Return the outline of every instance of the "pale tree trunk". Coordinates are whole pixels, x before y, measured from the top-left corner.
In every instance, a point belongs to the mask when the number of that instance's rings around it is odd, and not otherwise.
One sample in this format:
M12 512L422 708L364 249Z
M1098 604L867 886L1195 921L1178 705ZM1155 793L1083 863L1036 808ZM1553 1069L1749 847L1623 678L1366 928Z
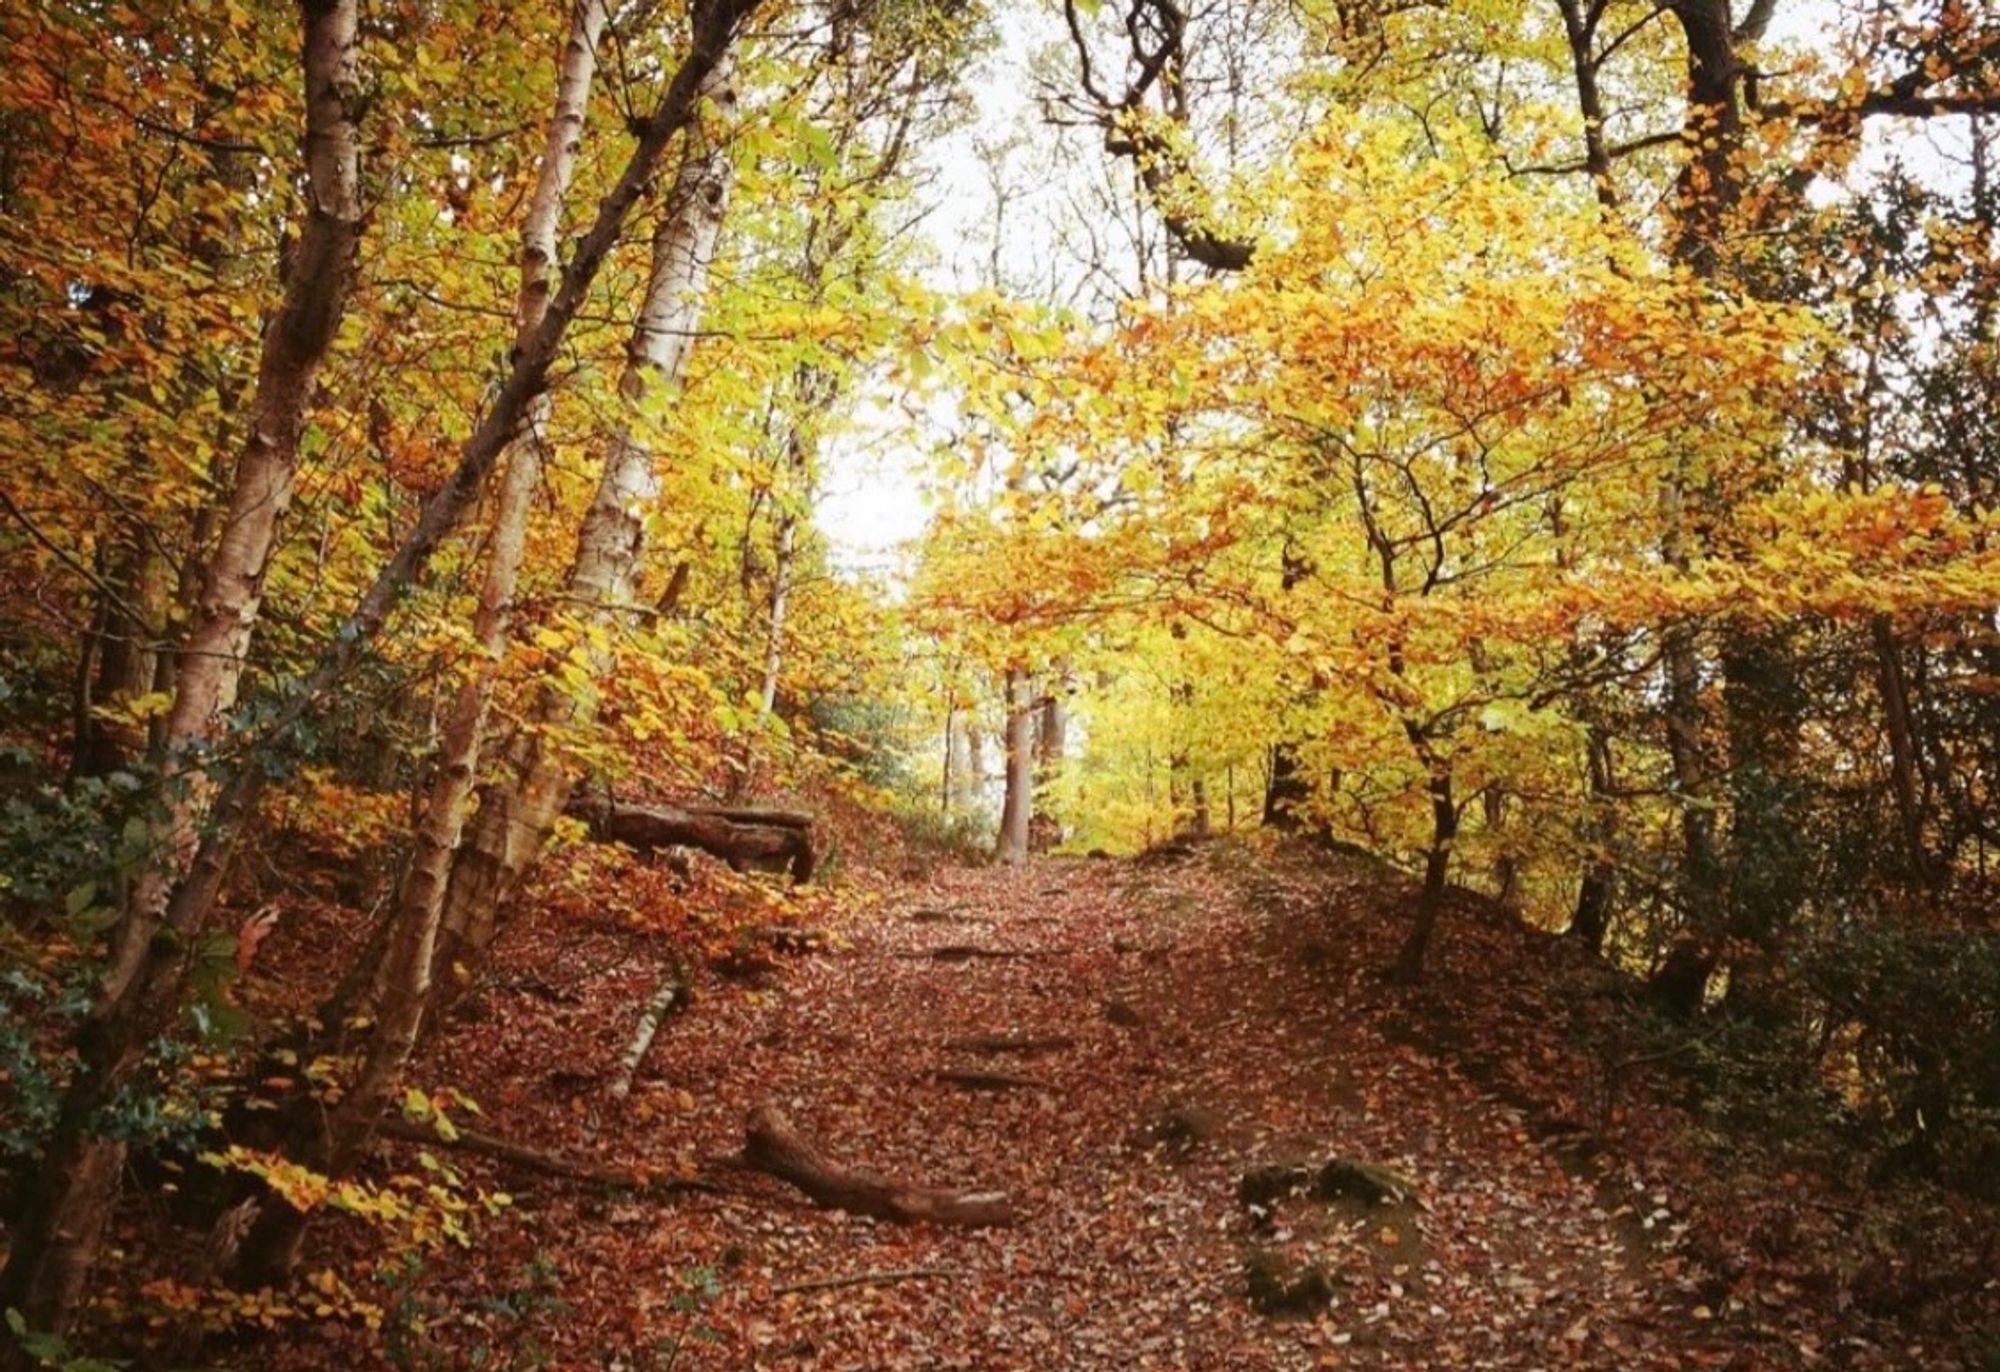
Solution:
M779 517L774 548L774 566L766 629L766 641L759 695L760 711L767 716L775 710L782 666L785 632L792 582L799 517L796 513L788 512Z
M1067 744L1067 725L1066 693L1069 671L1067 663L1059 660L1052 669L1048 687L1036 711L1035 752L1034 826L1037 844L1053 846L1061 841L1061 829L1056 807L1056 792L1060 784Z
M149 949L161 941L177 881L191 869L214 788L205 763L235 699L261 602L264 578L289 499L315 380L338 330L352 279L362 223L355 0L315 0L302 6L308 200L278 311L265 333L247 442L238 458L229 509L205 572L202 596L180 653L181 669L162 738L165 773L154 831L157 855L135 879L112 948L103 993L107 1005L124 1000ZM125 1146L89 1133L101 1101L75 1089L68 1093L56 1141L27 1214L13 1236L0 1288L0 1306L18 1310L32 1328L62 1331L73 1317L118 1190Z
M530 507L540 478L542 433L551 407L546 391L531 401L521 434L509 445L493 521L492 539L474 623L475 653L446 717L426 808L416 828L414 852L398 893L380 969L377 1000L362 1067L353 1086L323 1118L317 1112L287 1149L298 1162L335 1177L345 1174L364 1152L401 1076L430 995L432 955L452 859L463 831L498 666L509 642L512 604L524 552ZM522 231L515 325L516 349L525 348L543 323L554 285L562 209L579 149L606 11L601 0L577 0L559 63L556 97L533 198ZM238 1274L252 1284L282 1278L294 1265L308 1217L274 1195L265 1195L244 1244Z
M114 995L128 984L146 945L158 929L175 881L193 858L199 827L215 788L203 755L215 744L237 695L262 597L264 579L289 500L315 380L340 324L353 274L362 221L355 5L348 0L306 4L303 54L306 107L307 205L279 311L266 330L246 445L238 458L230 502L205 572L201 599L180 651L181 670L162 739L167 776L156 837L163 856L139 875L115 938L107 987Z
M38 1185L29 1211L12 1234L7 1266L0 1278L0 1305L21 1311L31 1327L60 1330L71 1320L116 1195L125 1146L99 1136L99 1112L114 1101L180 1008L190 949L213 912L227 868L269 773L259 765L237 766L210 806L205 831L163 901L123 989L105 992L78 1041L78 1061L37 1171ZM281 743L353 668L408 586L420 577L438 547L463 519L545 383L550 365L630 213L654 177L668 144L690 119L702 84L758 0L717 0L698 7L689 53L653 112L638 128L636 146L576 249L534 340L512 358L508 374L461 449L458 463L326 646L318 664L252 747ZM323 77L330 54L335 75L348 70L355 11L348 0L306 6L306 66L322 78L310 82L309 112L347 103L328 95L343 85ZM210 562L235 560L242 541L233 527L223 531ZM313 138L309 161L317 164L330 140ZM298 257L327 263L326 254L302 251ZM213 596L205 591L201 615L208 617ZM314 304L325 306L323 290L313 291ZM259 398L258 422L269 412Z
M1011 866L1026 863L1029 851L1029 824L1032 811L1033 770L1033 728L1032 677L1025 668L1012 667L1005 673L1006 717L1006 787L996 856Z
M968 708L963 723L963 740L965 751L965 766L962 776L964 808L974 812L981 807L985 796L988 775L986 763L986 736L980 725L976 710Z
M718 63L705 82L706 93L725 111L715 128L691 137L654 237L648 285L618 388L627 414L608 447L598 487L583 523L564 592L580 610L593 693L576 698L554 685L544 688L532 711L535 727L519 736L510 750L509 777L486 787L453 864L446 893L438 957L460 989L496 932L499 911L543 849L573 787L570 758L556 734L588 727L597 717L596 687L614 664L610 642L620 616L631 610L642 561L645 522L661 488L642 417L651 397L677 380L700 316L713 252L733 187L734 171L722 139L735 103L729 63Z

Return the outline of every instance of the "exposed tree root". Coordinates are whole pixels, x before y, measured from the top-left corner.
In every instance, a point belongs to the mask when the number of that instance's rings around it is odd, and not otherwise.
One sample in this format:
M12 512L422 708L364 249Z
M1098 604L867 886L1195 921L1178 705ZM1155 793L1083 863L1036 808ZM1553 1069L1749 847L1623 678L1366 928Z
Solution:
M932 1223L972 1227L1009 1225L1015 1220L1011 1204L1005 1193L960 1191L898 1181L868 1170L852 1168L826 1157L797 1132L776 1106L766 1103L751 1110L747 1122L743 1164L794 1186L820 1206L899 1223Z
M1014 1054L1028 1056L1074 1048L1076 1040L1070 1035L1036 1035L1020 1033L1001 1033L966 1036L947 1040L945 1047L950 1051L992 1055Z
M1033 959L1057 956L1061 950L1029 949L1006 949L964 944L948 944L926 951L898 954L905 959L930 960L947 963L961 963L985 959L1003 960L1008 959Z
M1045 1090L1053 1089L1046 1082L1019 1074L988 1070L947 1068L938 1070L933 1074L938 1081L970 1090L983 1091L1001 1091L1022 1089Z

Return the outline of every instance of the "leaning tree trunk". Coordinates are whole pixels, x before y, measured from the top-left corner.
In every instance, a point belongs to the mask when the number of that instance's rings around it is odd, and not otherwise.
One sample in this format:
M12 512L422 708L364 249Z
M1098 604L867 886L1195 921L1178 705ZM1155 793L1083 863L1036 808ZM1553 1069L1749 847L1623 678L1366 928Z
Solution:
M14 1232L6 1269L0 1276L0 1303L21 1311L32 1326L59 1329L71 1318L115 1197L125 1145L99 1136L99 1112L116 1100L159 1035L167 1031L180 1007L190 950L210 919L232 856L270 773L253 758L237 768L206 810L207 824L181 877L157 903L161 911L124 985L103 994L78 1042L78 1059L39 1167L40 1186L29 1212ZM277 716L247 747L263 751L286 739L353 668L407 588L422 576L432 556L477 499L503 449L518 432L530 402L544 389L549 368L634 206L653 179L668 144L689 120L702 83L757 0L716 0L700 7L688 57L638 131L636 146L574 252L541 327L530 344L512 357L509 372L461 449L459 462L327 644L319 662ZM347 71L355 14L346 0L307 6L307 65ZM312 82L308 111L333 103L338 83ZM221 539L211 561L234 562L241 540L231 531ZM324 157L328 140L316 139L311 156Z
M430 992L432 955L453 853L461 838L498 666L509 640L511 608L525 547L528 517L541 472L541 433L551 406L546 391L530 402L521 434L507 448L487 565L474 622L475 651L448 713L425 811L417 827L415 849L401 884L378 971L377 1001L362 1067L353 1086L324 1117L311 1113L286 1149L292 1158L333 1178L345 1174L366 1150L412 1049ZM526 348L544 321L555 278L561 213L579 150L600 37L607 17L601 0L577 0L559 66L554 110L547 132L536 187L521 233L521 275L515 310L515 347ZM280 1279L293 1268L309 1217L272 1192L259 1200L237 1267L237 1276L252 1285Z
M1031 677L1025 668L1011 667L1005 672L1006 720L1006 784L996 856L1009 865L1024 865L1029 855L1029 831L1032 808L1033 772Z
M235 699L261 601L264 578L291 492L314 383L343 317L362 226L355 0L326 0L304 5L302 60L306 110L307 203L278 312L266 329L247 444L239 455L227 518L205 571L203 596L181 652L182 667L163 737L165 774L154 831L156 857L137 875L113 943L103 994L108 1007L125 999L149 949L161 941L175 885L192 867L200 829L215 792L204 762ZM0 1276L0 1305L19 1311L30 1327L60 1332L72 1319L118 1189L124 1145L93 1136L98 1092L72 1090L28 1213L13 1235L6 1270Z
M734 182L734 168L720 137L712 133L689 145L653 239L649 281L618 388L627 412L609 446L596 494L583 522L566 588L566 599L581 607L592 689L575 697L556 684L545 686L531 712L535 727L519 735L509 753L509 777L486 787L450 873L437 956L461 988L496 933L499 911L542 850L573 789L570 757L554 735L590 726L597 714L596 686L614 665L610 641L618 616L631 609L642 560L645 521L661 489L643 417L660 389L677 381L702 309L710 263ZM734 108L728 65L719 63L703 84L710 97L726 108Z

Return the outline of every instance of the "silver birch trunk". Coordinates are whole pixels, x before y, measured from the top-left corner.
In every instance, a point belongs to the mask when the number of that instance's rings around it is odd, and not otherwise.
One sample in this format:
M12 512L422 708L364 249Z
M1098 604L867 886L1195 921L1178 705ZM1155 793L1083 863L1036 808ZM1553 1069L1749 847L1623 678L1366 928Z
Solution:
M677 380L701 314L713 252L733 186L734 171L718 129L704 136L691 127L691 138L653 241L649 282L618 387L626 412L605 456L600 482L583 523L566 588L567 599L582 609L589 677L599 683L614 664L610 642L619 618L632 608L644 550L644 521L659 496L660 483L644 428L646 407L657 393ZM450 872L438 955L447 971L476 963L493 936L500 907L541 852L574 786L570 760L557 734L589 726L600 705L595 691L576 697L553 685L544 689L532 712L534 726L519 737L510 752L512 779L487 786ZM708 78L707 93L726 113L735 105L728 62L719 62Z
M306 118L307 205L278 313L266 329L246 443L238 458L229 504L203 576L203 591L179 654L181 668L162 736L165 784L156 832L157 859L138 874L115 937L106 988L114 996L129 983L146 946L160 926L176 880L190 865L215 787L206 763L237 697L273 549L293 492L299 451L317 375L339 328L353 276L362 220L355 4L348 0L306 4L303 54Z
M191 869L215 789L206 764L234 704L262 597L264 578L289 501L316 377L339 329L354 271L362 224L356 0L316 0L303 6L302 64L306 114L307 204L277 313L266 328L246 442L239 455L225 520L203 574L203 592L180 652L181 667L162 737L165 783L154 828L156 857L137 875L114 937L102 995L105 1005L121 1001L163 929L178 881ZM33 1329L62 1332L75 1314L118 1191L126 1145L88 1131L91 1121L75 1091L68 1092L57 1138L34 1200L17 1230L0 1286L0 1304L19 1311Z
M210 918L235 849L265 784L266 770L255 765L237 767L207 809L207 822L198 837L189 826L187 857L169 854L185 874L136 910L158 909L151 936L130 940L139 950L135 969L100 998L38 1170L38 1186L27 1213L12 1232L6 1267L0 1274L0 1305L19 1310L32 1328L59 1331L70 1323L96 1255L121 1177L124 1143L100 1137L97 1120L144 1060L148 1045L171 1024L181 1004L189 942ZM574 319L636 203L653 182L668 145L691 119L703 84L759 0L714 0L698 7L687 56L638 132L638 142L575 250L535 337L510 362L509 373L460 451L459 462L328 643L318 665L251 748L285 739L352 669L407 587L420 577L437 548L476 501L503 451L516 435ZM331 53L345 61L348 45L328 40L328 30L354 32L352 0L314 0L305 7L309 73ZM310 81L309 108L322 108L335 82ZM311 139L309 162L316 165L329 140ZM260 397L255 418L261 424L267 411ZM211 598L205 591L201 614L209 617Z
M448 709L425 810L416 826L414 852L399 890L379 979L375 1018L357 1079L304 1148L293 1143L300 1161L336 1177L347 1172L369 1143L411 1053L430 993L432 954L453 855L459 844L478 766L497 669L509 643L512 603L524 554L529 511L540 476L542 435L551 405L545 391L530 402L522 430L506 451L488 559L474 620L476 654ZM559 64L556 95L534 193L521 231L520 276L515 312L515 348L525 349L543 323L554 284L562 210L576 162L606 13L602 0L576 0ZM244 1245L244 1276L261 1281L280 1277L294 1266L307 1217L267 1197Z

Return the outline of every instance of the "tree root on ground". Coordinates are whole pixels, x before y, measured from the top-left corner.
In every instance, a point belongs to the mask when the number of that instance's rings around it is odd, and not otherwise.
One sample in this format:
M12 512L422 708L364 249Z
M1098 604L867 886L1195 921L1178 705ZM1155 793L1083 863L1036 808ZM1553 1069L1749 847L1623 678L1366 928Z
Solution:
M852 1168L827 1157L793 1127L776 1106L768 1103L755 1107L747 1118L743 1165L792 1185L822 1207L899 1223L931 1223L972 1227L1010 1225L1015 1218L1008 1196L997 1192L968 1192L901 1181L864 1169Z

